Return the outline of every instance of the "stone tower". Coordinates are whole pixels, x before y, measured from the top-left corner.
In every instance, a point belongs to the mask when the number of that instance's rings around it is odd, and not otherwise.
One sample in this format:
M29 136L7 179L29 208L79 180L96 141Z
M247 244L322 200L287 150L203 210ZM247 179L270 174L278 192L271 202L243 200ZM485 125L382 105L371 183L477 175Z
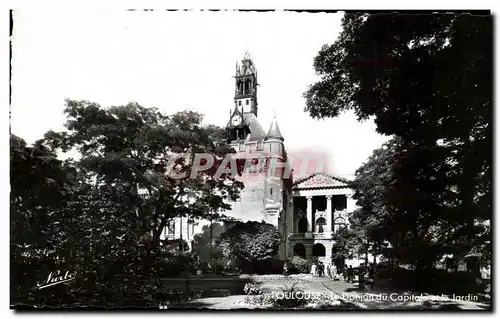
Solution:
M244 57L241 62L236 64L235 85L236 83L234 100L235 104L235 107L241 109L245 113L251 113L257 116L257 89L258 85L257 80L257 71L253 62L248 52L246 52Z
M287 159L283 136L279 128L276 117L274 117L269 130L264 130L257 117L258 113L257 90L258 85L256 67L247 52L241 62L236 64L234 106L229 113L230 117L226 127L228 142L236 151L235 157L246 160L245 170L240 179L245 186L241 194L241 200L231 203L233 211L225 213L232 217L246 221L264 221L277 227L283 232L284 239L286 239L286 211L292 207L288 205L292 197L291 192L292 180L291 176L283 177L284 167L275 163L284 163Z
M267 157L267 175L265 180L264 189L266 194L265 199L266 222L279 227L279 213L283 208L286 201L286 192L284 191L283 176L284 171L278 164L286 161L286 156L284 144L284 139L280 131L276 117L274 117L269 130L264 139L264 151Z

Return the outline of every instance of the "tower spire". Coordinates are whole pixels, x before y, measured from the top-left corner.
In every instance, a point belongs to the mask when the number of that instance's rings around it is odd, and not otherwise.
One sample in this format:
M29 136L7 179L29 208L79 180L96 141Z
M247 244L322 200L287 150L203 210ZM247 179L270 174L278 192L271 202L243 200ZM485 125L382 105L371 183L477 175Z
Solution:
M246 50L244 56L243 60L251 60L251 58L250 54L248 50Z
M274 111L274 116L269 130L267 134L265 139L267 140L270 139L278 139L282 141L284 141L284 137L282 135L280 131L276 117L275 113Z
M235 84L236 84L234 101L237 107L242 110L242 113L252 113L257 117L257 85L258 87L256 69L251 58L250 53L246 51L242 60L241 63L237 62L235 78Z

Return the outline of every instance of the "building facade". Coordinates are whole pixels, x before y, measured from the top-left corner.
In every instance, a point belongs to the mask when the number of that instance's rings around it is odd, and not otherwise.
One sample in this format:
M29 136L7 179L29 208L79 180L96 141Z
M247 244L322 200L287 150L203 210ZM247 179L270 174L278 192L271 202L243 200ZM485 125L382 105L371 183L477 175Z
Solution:
M296 255L309 259L315 256L325 264L331 264L336 246L332 235L342 227L348 227L348 218L357 206L352 198L353 192L347 180L323 173L316 173L294 181L285 145L285 139L280 131L277 119L274 117L269 129L265 130L259 122L258 113L258 92L257 70L250 56L247 52L242 61L236 64L234 104L230 111L226 129L229 144L236 151L234 158L245 160L246 165L242 175L236 178L246 185L241 193L240 199L231 203L231 210L223 213L233 218L243 221L263 221L276 226L282 234L283 242L279 250L279 258L286 259ZM165 230L164 238L173 239L183 238L189 242L195 233L194 227L177 219Z
M349 185L349 181L332 175L321 173L316 173L296 181L293 186L293 209L290 213L288 227L289 234L287 244L288 256L299 256L308 259L315 257L325 264L332 264L337 246L333 234L343 227L349 227L349 217L356 208L356 204L352 197L353 191Z

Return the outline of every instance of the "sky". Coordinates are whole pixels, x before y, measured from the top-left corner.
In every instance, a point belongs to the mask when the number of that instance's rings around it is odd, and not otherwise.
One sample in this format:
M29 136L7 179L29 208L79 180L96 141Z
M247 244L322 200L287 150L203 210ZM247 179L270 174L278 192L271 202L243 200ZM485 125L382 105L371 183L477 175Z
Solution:
M358 122L351 112L334 119L314 120L304 111L305 101L302 94L318 79L313 68L313 59L324 44L332 44L341 31L341 13L251 12L150 11L62 10L43 10L38 9L14 10L12 77L11 131L31 144L49 130L64 130L64 102L65 98L90 100L104 106L121 105L134 101L146 107L156 107L166 114L189 109L205 114L205 123L225 126L229 119L229 112L234 106L234 83L235 65L248 50L257 68L259 85L258 98L258 117L264 128L268 129L275 113L288 152L314 153L327 158L331 174L352 179L355 171L387 138L376 133L373 121Z

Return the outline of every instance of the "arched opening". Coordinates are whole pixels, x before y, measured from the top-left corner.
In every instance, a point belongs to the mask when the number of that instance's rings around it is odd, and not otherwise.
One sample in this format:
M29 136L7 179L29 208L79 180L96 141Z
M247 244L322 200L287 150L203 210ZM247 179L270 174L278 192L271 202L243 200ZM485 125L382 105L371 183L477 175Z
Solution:
M243 83L242 81L238 81L237 83L238 91L238 95L242 95L243 93Z
M245 95L250 94L250 81L248 80L246 81L245 82L245 88L244 93Z
M319 243L318 243L313 246L313 256L318 257L322 257L326 256L326 251L325 246Z
M308 224L307 219L304 217L302 217L298 222L298 231L299 233L303 233L307 232Z
M322 217L321 217L317 219L315 223L316 228L316 232L319 233L323 233L325 231L326 227L326 219Z
M299 256L305 259L306 257L306 250L304 245L300 243L298 243L294 245L294 254L295 256Z

